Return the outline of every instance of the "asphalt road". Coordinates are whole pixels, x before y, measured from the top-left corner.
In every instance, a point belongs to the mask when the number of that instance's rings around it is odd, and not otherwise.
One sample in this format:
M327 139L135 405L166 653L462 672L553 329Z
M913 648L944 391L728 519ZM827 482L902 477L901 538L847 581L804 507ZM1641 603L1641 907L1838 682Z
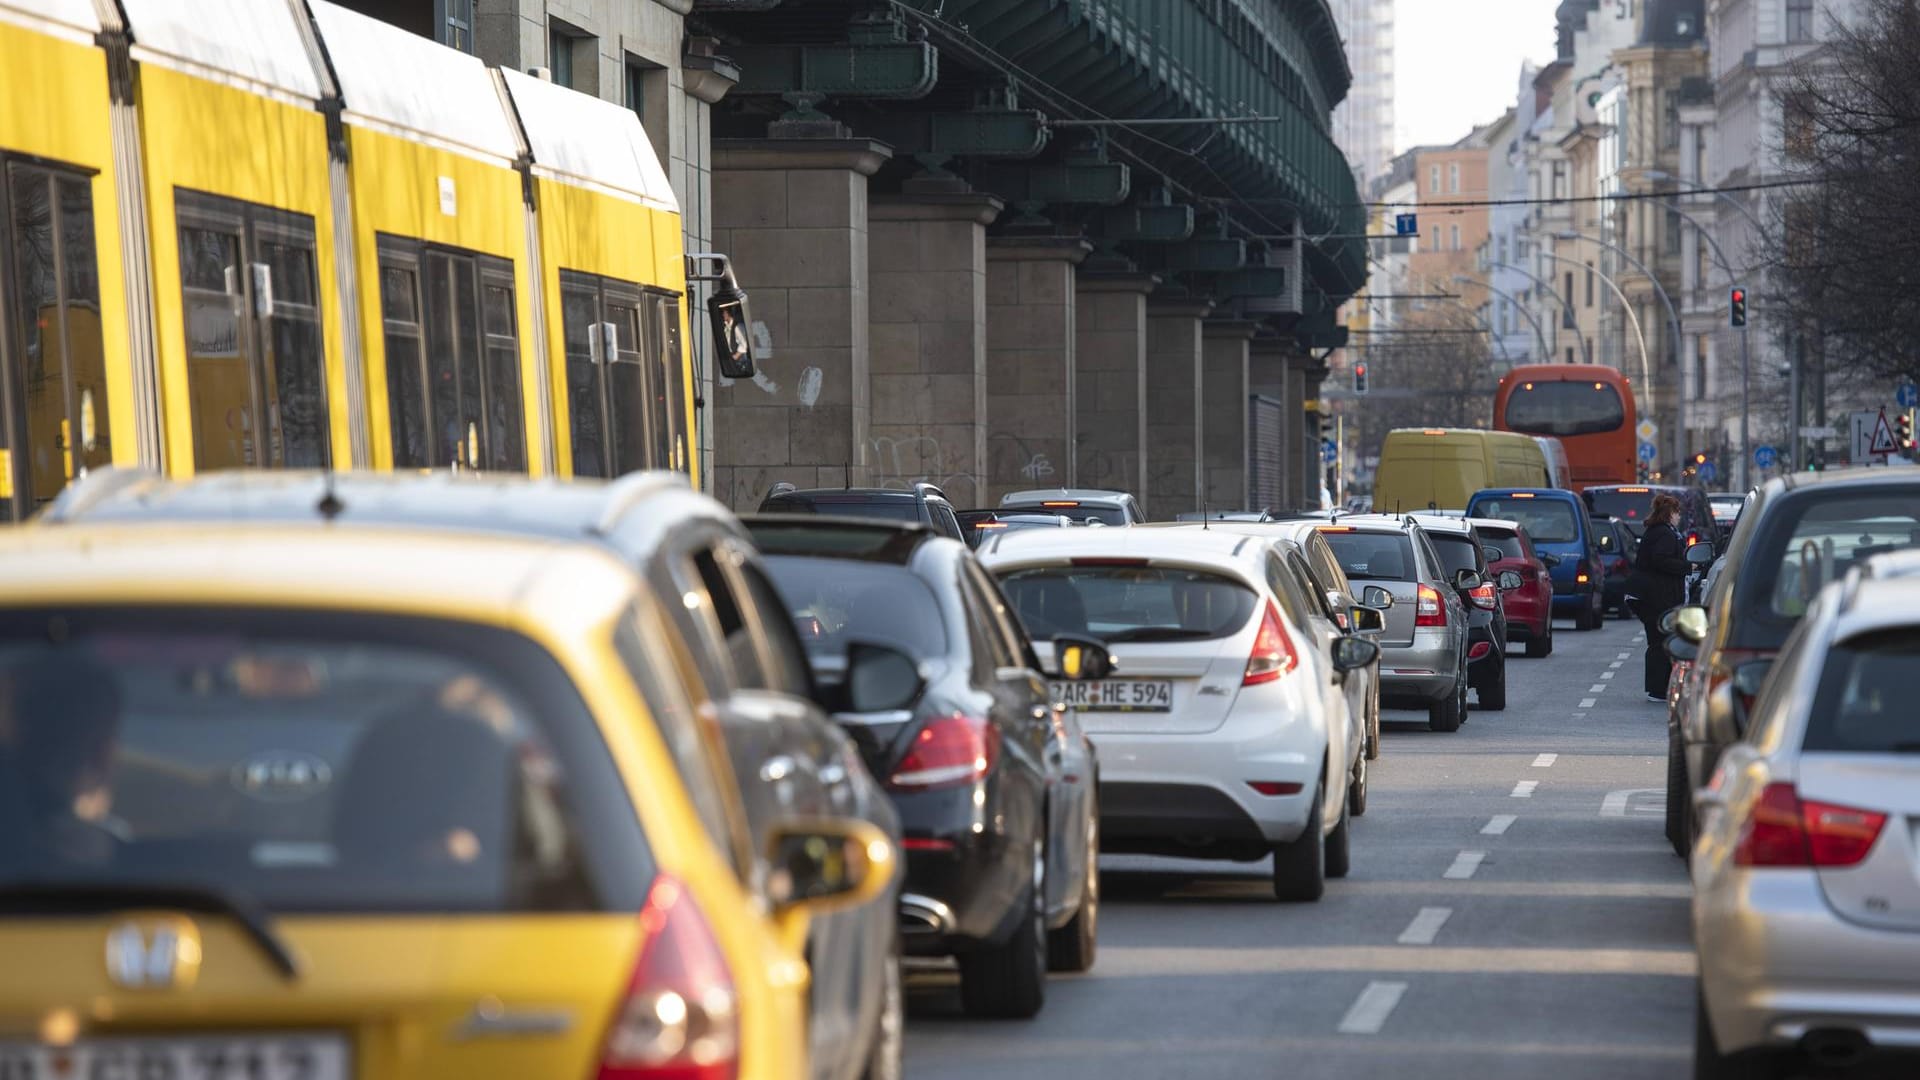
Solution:
M912 1078L1324 1077L1617 1079L1690 1075L1694 991L1685 870L1663 840L1665 708L1643 697L1638 622L1608 621L1599 632L1579 633L1560 623L1553 657L1509 660L1509 708L1500 714L1475 710L1457 734L1432 734L1419 713L1388 712L1366 815L1353 822L1353 869L1315 905L1281 905L1271 899L1267 865L1108 856L1097 964L1086 976L1054 976L1044 1012L1030 1022L975 1022L961 1016L951 974L927 970L911 977L906 1072Z

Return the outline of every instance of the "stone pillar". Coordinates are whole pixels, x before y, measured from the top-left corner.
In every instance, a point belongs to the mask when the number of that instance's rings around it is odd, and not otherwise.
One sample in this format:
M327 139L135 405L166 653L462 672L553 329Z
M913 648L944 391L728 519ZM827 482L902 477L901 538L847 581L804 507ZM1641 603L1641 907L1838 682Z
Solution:
M1210 509L1254 509L1249 488L1249 341L1257 324L1245 321L1211 320L1204 325L1201 413L1201 443L1205 504Z
M1310 456L1317 459L1318 435L1317 424L1309 431L1305 409L1306 359L1297 349L1290 349L1286 358L1286 401L1285 412L1291 437L1284 442L1285 456L1283 466L1291 496L1289 507L1296 509L1311 507L1317 498L1317 483L1309 487L1307 483L1311 476L1308 460Z
M1152 512L1157 519L1199 510L1202 479L1201 429L1202 425L1202 322L1213 306L1210 300L1176 299L1149 299L1147 311L1147 444L1153 448L1147 483L1153 494Z
M739 279L749 287L758 370L752 381L720 380L713 399L715 449L714 494L734 509L753 509L774 482L788 481L803 487L865 484L869 418L868 178L891 155L885 144L866 139L726 139L714 143L714 245L732 257Z
M1302 421L1306 436L1304 449L1303 476L1305 483L1303 490L1306 507L1317 507L1321 489L1326 487L1331 494L1332 485L1326 482L1327 469L1323 453L1322 418L1331 415L1319 399L1321 388L1331 369L1327 365L1310 357L1302 356L1300 372L1303 400Z
M1146 297L1159 281L1155 275L1130 273L1108 274L1081 273L1076 278L1075 413L1072 423L1076 441L1076 479L1081 487L1129 491L1146 507L1149 498L1146 400Z
M1009 491L1039 487L1076 486L1075 425L1076 288L1075 268L1091 250L1091 245L1077 237L1055 236L988 237L986 252L988 475L984 506L994 506Z
M1004 205L992 196L975 193L928 193L874 197L869 208L870 263L875 283L871 308L872 374L872 421L867 444L873 484L903 488L923 479L939 485L958 509L977 506L985 491L987 435L985 229Z
M1286 451L1297 430L1296 423L1286 410L1287 365L1285 359L1288 345L1277 338L1257 338L1249 343L1249 398L1257 397L1275 404L1273 408L1262 408L1263 415L1272 417L1280 430L1269 436L1257 431L1249 449L1249 467L1256 479L1256 491L1268 505L1253 509L1292 509L1295 502L1291 475L1286 466L1289 456Z

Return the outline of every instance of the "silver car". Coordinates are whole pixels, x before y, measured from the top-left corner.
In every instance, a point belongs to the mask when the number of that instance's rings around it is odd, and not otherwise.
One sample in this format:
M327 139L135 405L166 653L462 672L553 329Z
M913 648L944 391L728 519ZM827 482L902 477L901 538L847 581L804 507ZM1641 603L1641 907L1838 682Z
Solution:
M1009 492L1002 497L999 507L1000 512L1035 512L1064 515L1081 524L1132 525L1147 520L1135 496L1125 492L1100 489L1079 489L1059 488Z
M1696 1040L1696 1077L1766 1077L1791 1065L1841 1069L1893 1052L1920 1052L1920 733L1912 698L1920 679L1920 579L1855 572L1822 590L1760 684L1744 736L1726 748L1708 785L1695 795L1701 831L1692 856L1695 887L1693 922L1700 963L1700 1007ZM1738 727L1743 711L1736 705L1729 723Z
M1319 527L1352 587L1382 586L1393 595L1393 605L1385 610L1385 631L1376 639L1380 646L1379 696L1382 707L1426 709L1433 731L1456 731L1467 714L1469 612L1453 582L1448 581L1444 562L1419 524L1411 518L1382 515L1336 515Z

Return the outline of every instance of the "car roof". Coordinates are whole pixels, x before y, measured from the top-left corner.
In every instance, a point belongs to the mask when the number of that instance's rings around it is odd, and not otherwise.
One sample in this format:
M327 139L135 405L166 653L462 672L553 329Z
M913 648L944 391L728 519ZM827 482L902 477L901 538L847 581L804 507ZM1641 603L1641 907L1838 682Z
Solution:
M794 489L770 493L762 501L775 501L786 499L832 502L837 497L845 497L837 501L917 501L922 496L920 492L880 488L817 488L813 489ZM928 491L925 496L938 498L943 497L936 491Z
M1487 527L1502 528L1516 531L1520 531L1522 527L1519 522L1513 520L1485 518L1476 517L1468 519L1466 523L1476 528Z
M1902 468L1867 468L1863 467L1823 472L1802 472L1790 473L1769 482L1790 491L1807 488L1822 488L1844 486L1871 486L1907 484L1920 484L1920 469Z
M1484 494L1491 494L1497 496L1502 494L1523 493L1527 494L1552 496L1557 498L1578 499L1577 493L1561 488L1527 487L1519 486L1517 487L1496 487L1484 488L1474 493L1474 497Z
M1256 583L1265 580L1261 557L1266 546L1261 535L1223 528L1203 529L1196 526L1155 529L1077 529L1008 531L999 535L976 552L983 563L996 568L1056 564L1077 558L1124 558L1208 568L1230 567Z
M0 531L0 596L9 607L82 604L175 604L191 606L277 606L439 616L511 625L530 614L574 626L600 625L631 597L636 579L612 554L595 544L507 535L455 535L439 529L328 529L274 522L206 522L77 524L56 529L27 527Z
M1920 581L1911 576L1901 575L1875 580L1871 589L1849 588L1848 593L1835 618L1835 641L1843 640L1862 634L1880 630L1910 627L1920 628ZM1872 561L1893 558L1898 556L1877 556Z
M1086 503L1103 503L1118 507L1130 496L1125 492L1102 489L1061 489L1037 489L1009 492L1003 495L1000 505L1005 506L1011 503L1021 503L1046 500L1075 501Z
M1471 523L1467 519L1418 514L1411 515L1416 523L1430 533L1445 535L1462 536L1470 535L1472 531Z
M942 541L956 546L960 544L921 525L890 522L867 518L764 513L743 515L741 520L761 552L769 557L784 556L845 559L907 565L922 548Z

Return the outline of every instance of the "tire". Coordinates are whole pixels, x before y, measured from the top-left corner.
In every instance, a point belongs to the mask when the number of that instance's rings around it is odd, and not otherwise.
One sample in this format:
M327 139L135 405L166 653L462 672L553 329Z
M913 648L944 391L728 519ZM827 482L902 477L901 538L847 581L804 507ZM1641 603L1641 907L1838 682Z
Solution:
M1497 672L1489 684L1478 689L1478 700L1482 709L1490 711L1504 711L1506 707L1506 694L1505 661L1501 658Z
M1085 972L1093 966L1096 954L1099 907L1099 872L1098 861L1099 839L1097 805L1089 809L1090 819L1088 826L1086 882L1078 909L1068 924L1049 932L1047 943L1047 966L1049 971L1077 973Z
M1545 633L1530 636L1526 642L1525 653L1527 657L1537 659L1546 657L1552 653L1551 619L1549 619Z
M1045 918L1044 849L1037 843L1033 876L1021 901L1027 906L1026 918L1005 943L962 954L959 959L962 1004L967 1015L980 1018L1029 1019L1039 1014L1045 999L1048 936Z
M1465 710L1465 695L1466 681L1463 675L1455 689L1445 701L1429 706L1429 728L1436 732L1456 732L1464 720Z
M1351 808L1343 797L1338 823L1324 841L1325 852L1324 859L1325 876L1329 878L1345 878L1350 871L1350 838Z
M905 1013L903 979L900 965L899 946L896 940L893 952L888 958L882 975L883 981L881 1007L866 1064L861 1073L861 1080L900 1080L903 1075L903 1049Z
M1574 623L1576 631L1585 632L1594 630L1599 626L1599 621L1592 609L1592 604L1582 604L1581 608L1575 615Z
M1346 803L1348 812L1353 816L1363 816L1366 810L1368 786L1368 770L1364 754L1359 756L1353 776L1349 783Z
M1326 871L1326 846L1321 835L1322 809L1322 792L1317 788L1314 793L1308 821L1301 834L1293 841L1277 846L1273 853L1273 885L1276 899L1285 902L1316 902L1324 895Z
M1685 759L1680 747L1669 740L1666 791L1665 834L1676 856L1685 859L1689 855L1688 833L1689 793L1687 788Z

